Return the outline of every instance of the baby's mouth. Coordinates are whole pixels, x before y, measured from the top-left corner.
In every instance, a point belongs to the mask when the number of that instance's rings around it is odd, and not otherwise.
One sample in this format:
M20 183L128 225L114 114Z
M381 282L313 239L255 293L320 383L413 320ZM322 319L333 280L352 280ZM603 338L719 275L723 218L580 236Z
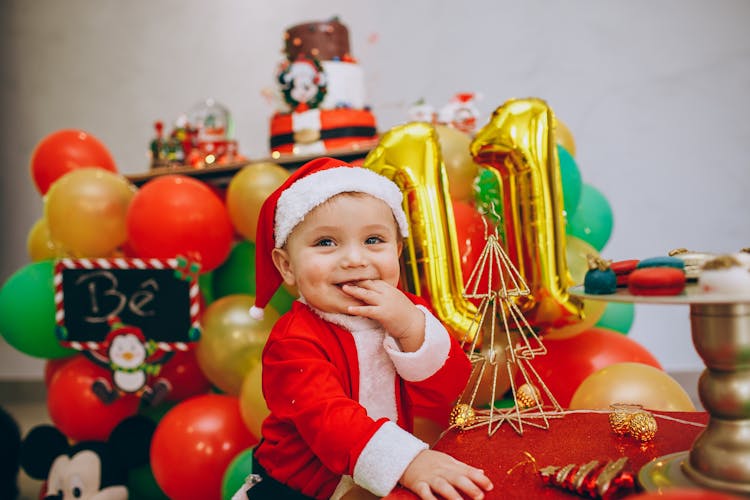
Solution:
M362 279L357 279L349 280L341 282L335 284L335 286L339 288L343 288L344 285L359 286L360 283L371 278L360 278Z

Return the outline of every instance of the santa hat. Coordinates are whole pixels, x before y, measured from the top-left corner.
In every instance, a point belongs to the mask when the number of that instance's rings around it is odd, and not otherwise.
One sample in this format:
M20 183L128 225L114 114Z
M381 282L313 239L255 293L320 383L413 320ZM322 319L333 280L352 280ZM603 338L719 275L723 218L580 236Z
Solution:
M262 319L264 308L283 281L272 260L272 252L274 248L282 248L293 229L303 220L307 213L334 196L346 192L356 192L368 194L383 201L391 208L402 236L408 236L408 224L402 205L403 195L395 183L385 177L365 168L352 165L339 160L327 157L321 157L306 163L288 177L284 183L268 196L261 208L257 225L256 240L256 290L255 305L250 308L250 315L256 319Z
M110 347L114 339L120 336L128 334L135 336L141 343L146 343L146 337L140 328L133 326L124 324L119 317L111 317L107 320L110 330L101 345L104 350L108 350Z

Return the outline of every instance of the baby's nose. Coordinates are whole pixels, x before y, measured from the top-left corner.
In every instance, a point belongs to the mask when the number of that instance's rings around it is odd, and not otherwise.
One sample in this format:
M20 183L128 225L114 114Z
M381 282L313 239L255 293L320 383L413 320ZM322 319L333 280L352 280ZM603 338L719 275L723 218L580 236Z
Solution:
M357 246L353 245L347 247L344 253L344 264L348 266L360 266L366 264L366 257L364 252Z

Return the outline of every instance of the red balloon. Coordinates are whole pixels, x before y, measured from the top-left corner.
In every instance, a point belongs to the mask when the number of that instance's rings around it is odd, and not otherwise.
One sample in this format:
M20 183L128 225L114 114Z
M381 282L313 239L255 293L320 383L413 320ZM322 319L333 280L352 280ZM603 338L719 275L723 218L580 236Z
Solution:
M45 362L44 371L44 376L45 386L49 387L51 381L54 376L59 369L61 367L74 358L76 356L69 356L69 357L53 359L49 359Z
M238 397L225 395L210 394L191 398L176 405L164 415L158 424L152 439L150 455L152 470L157 483L171 500L220 500L223 476L231 461L241 452L257 444L258 440L250 433L241 416Z
M74 441L93 440L106 440L114 427L124 419L136 413L140 402L139 398L132 394L123 395L110 404L105 404L93 393L92 384L100 376L110 381L110 371L90 361L82 355L78 355L59 368L51 379L48 389L47 398L48 412L53 423L61 432Z
M657 359L641 345L627 336L609 329L593 327L572 337L561 339L541 339L547 349L547 354L535 357L531 362L542 380L562 407L567 407L579 385L592 373L612 364L624 362L636 362L646 364L659 369L663 369Z
M38 191L44 195L55 180L74 169L88 167L97 167L117 173L117 169L113 157L101 141L89 133L80 130L66 129L54 132L41 140L33 151L30 164L32 178Z
M452 204L464 287L468 283L473 271L483 252L486 242L486 237L494 228L491 222L478 212L472 204L463 201L453 200ZM488 279L486 274L479 279L477 293L482 293L488 291ZM498 271L497 267L493 265L493 288L499 287ZM473 290L473 283L476 283L477 277L476 275L471 286L467 291L470 294ZM481 299L468 299L478 305Z
M167 379L171 383L172 388L165 400L175 402L183 400L189 397L207 393L212 387L211 383L205 376L199 366L195 355L195 351L191 349L188 351L177 351L174 355L162 368L158 377Z
M126 218L129 245L141 258L170 258L181 256L200 262L202 272L208 272L219 266L229 255L233 243L234 231L228 212L224 204L214 191L201 181L183 175L166 175L150 181L143 185L131 200Z

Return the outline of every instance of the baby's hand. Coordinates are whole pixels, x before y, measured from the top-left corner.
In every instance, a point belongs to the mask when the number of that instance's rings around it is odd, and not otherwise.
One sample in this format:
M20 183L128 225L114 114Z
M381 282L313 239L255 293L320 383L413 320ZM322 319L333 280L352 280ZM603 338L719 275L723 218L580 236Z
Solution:
M343 285L343 291L364 303L364 306L352 306L348 308L349 314L365 317L378 321L388 333L392 337L400 344L402 350L406 352L414 352L422 345L424 338L425 321L424 314L397 288L381 280L364 280L356 283L356 285L349 284Z
M424 450L417 455L408 466L401 478L400 483L424 500L436 500L436 493L448 500L462 500L462 493L473 499L483 499L485 491L493 490L493 484L483 471L463 463L444 453L433 450Z

